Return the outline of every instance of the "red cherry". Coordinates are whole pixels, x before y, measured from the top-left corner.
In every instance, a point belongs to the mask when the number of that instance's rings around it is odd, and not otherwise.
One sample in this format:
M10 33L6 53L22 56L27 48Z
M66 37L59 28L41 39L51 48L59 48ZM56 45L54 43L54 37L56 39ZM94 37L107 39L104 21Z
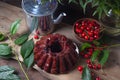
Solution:
M88 36L83 37L87 40L88 40Z
M84 32L80 29L77 31L80 33Z
M88 64L88 66L90 69L94 69L93 68L92 64Z
M98 35L94 35L94 38L97 39L100 37Z
M91 23L90 22L89 27L92 28L93 24Z
M77 26L79 26L79 23L74 24Z
M83 26L82 26L80 27L82 31L85 27Z
M91 64L91 60L89 59L85 62L87 62L87 64Z
M85 33L82 33L81 36L84 37L85 35Z
M93 65L93 69L95 69L96 71L97 67L96 65L95 65Z
M99 31L94 31L94 34L97 35L99 34Z
M91 56L92 56L93 52L88 52L88 55Z
M95 31L92 30L89 32L93 33Z
M79 33L79 29L76 29L75 32L78 33Z
M100 77L96 77L96 80L101 80Z
M83 69L83 67L82 66L78 66L78 70L81 72Z
M82 23L82 25L87 25L85 24L89 21L87 20L83 20Z
M89 48L88 50L89 52L93 52L93 48Z
M99 29L99 27L97 26L95 26L94 29Z
M101 69L101 64L98 64L97 67L97 69Z
M34 39L39 39L39 36L38 35L34 35Z
M90 31L90 28L88 27L85 29L88 31Z
M88 32L88 34L91 38L93 35L93 33L92 32Z
M90 37L90 41L93 41L95 39L92 37Z
M89 58L89 56L90 55L86 54L85 53L84 58L88 59L86 58Z

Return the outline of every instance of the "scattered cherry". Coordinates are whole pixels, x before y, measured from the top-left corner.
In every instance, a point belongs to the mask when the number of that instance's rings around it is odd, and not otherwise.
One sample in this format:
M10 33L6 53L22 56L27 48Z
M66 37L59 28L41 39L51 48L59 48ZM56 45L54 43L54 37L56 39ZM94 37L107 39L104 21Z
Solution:
M78 69L81 73L83 71L83 67L82 66L78 66Z
M94 69L93 68L92 64L88 64L88 66L90 69Z
M91 64L91 60L89 59L85 62L87 62L87 64Z
M97 67L97 69L101 69L101 64L98 64Z
M86 54L85 53L84 58L88 59L86 58L89 58L89 56L90 55Z
M95 65L93 65L93 69L97 70L97 66Z
M34 35L34 39L39 39L39 36L38 35Z
M96 80L101 80L100 77L96 77Z

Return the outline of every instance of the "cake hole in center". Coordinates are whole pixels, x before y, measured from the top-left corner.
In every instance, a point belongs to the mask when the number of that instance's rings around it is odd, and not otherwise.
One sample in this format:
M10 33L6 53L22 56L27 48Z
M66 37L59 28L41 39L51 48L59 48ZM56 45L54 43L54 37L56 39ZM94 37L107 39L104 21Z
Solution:
M52 50L50 51L54 53L62 51L62 47L58 41L54 41L56 42L53 42L50 48Z

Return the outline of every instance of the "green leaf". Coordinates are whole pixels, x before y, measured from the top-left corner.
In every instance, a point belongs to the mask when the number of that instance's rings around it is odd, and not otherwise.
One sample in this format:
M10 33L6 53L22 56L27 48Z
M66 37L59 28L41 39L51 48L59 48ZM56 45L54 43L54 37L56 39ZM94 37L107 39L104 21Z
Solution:
M34 61L34 53L31 53L31 54L28 58L24 59L24 63L28 69L29 68L32 66L32 65Z
M10 27L10 33L13 35L17 32L18 26L19 28L20 22L22 20L18 19L12 23Z
M92 55L91 57L91 61L94 62L94 61L98 56L100 52L100 50L95 50Z
M8 54L10 55L0 56L0 58L9 59L13 57L15 55L12 54Z
M91 44L87 43L83 43L80 50L82 51L86 49L87 48L91 47Z
M13 73L15 71L14 68L7 66L0 66L0 79L2 79L4 75L8 75Z
M4 40L5 38L5 37L0 31L0 41Z
M89 71L88 67L86 67L83 69L82 76L82 80L92 80L90 70Z
M0 56L4 56L12 54L11 53L11 47L8 47L10 46L0 44Z
M17 75L13 74L15 70L13 67L8 66L4 65L6 66L0 66L0 80L20 80L20 79Z
M19 78L20 77L14 74L8 74L10 75L5 75L1 77L0 76L0 80L22 80Z
M13 67L8 66L4 65L6 66L0 66L0 72L12 71L15 70Z
M107 49L103 50L103 54L102 52L103 55L100 60L100 64L103 66L107 61L109 56L109 50L105 50Z
M28 41L22 45L21 50L21 54L24 59L28 57L31 53L32 52L34 47L34 43L32 39Z
M24 34L18 38L14 41L15 44L20 45L24 43L26 41L27 41L29 34Z

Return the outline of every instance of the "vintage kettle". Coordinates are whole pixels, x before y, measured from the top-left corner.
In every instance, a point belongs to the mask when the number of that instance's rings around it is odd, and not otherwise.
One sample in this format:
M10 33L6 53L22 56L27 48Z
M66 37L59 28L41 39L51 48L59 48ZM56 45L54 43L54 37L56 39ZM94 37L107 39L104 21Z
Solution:
M58 4L57 0L50 0L49 2L49 0L43 3L42 4L41 0L22 0L22 8L26 14L26 21L27 25L31 32L35 31L36 30L40 32L40 35L44 35L48 34L52 32L54 28L54 24L56 24L60 23L64 15L65 17L66 15L65 13L61 13L58 17L59 18L53 19L53 14L55 11L58 5Z

